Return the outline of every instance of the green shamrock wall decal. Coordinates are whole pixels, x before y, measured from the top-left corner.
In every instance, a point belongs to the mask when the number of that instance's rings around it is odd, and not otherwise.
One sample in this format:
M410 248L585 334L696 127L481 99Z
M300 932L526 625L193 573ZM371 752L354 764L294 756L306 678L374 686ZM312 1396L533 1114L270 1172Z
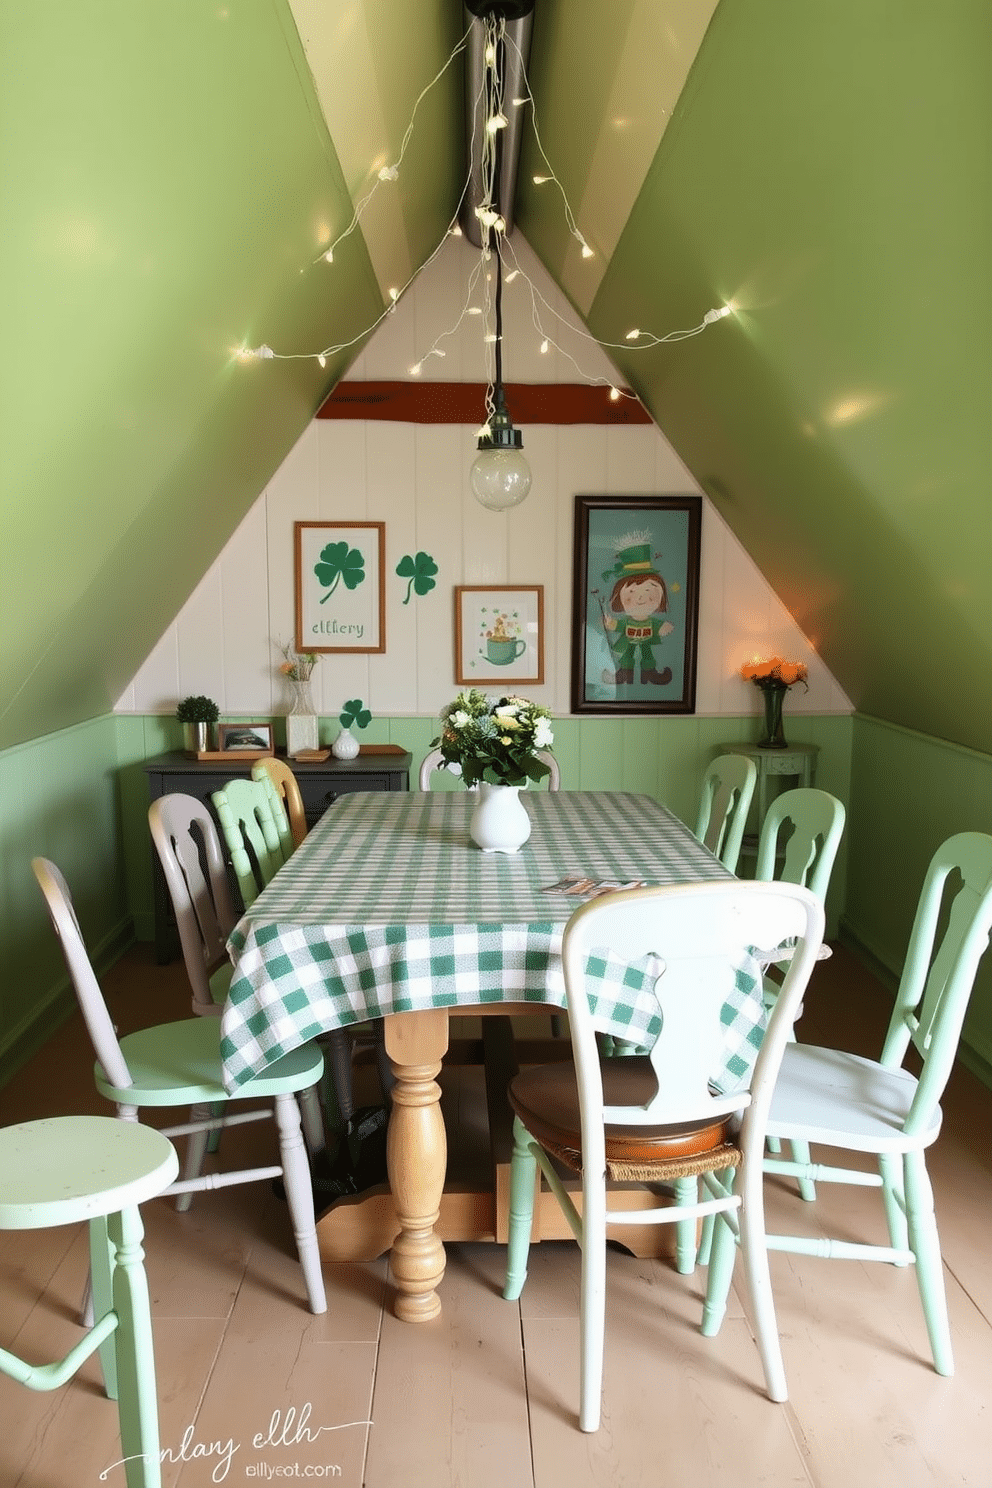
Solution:
M438 574L438 567L431 555L419 550L415 557L406 554L395 569L398 576L409 579L404 604L409 602L412 589L419 595L425 595L435 587L434 575Z
M364 556L359 549L350 547L346 541L329 544L322 549L318 563L314 567L314 573L321 585L329 586L319 602L323 604L334 592L342 579L347 589L353 590L365 579Z
M359 699L347 700L339 716L339 720L343 728L348 728L353 725L361 729L365 728L371 720L372 716L371 712L364 707L363 700Z

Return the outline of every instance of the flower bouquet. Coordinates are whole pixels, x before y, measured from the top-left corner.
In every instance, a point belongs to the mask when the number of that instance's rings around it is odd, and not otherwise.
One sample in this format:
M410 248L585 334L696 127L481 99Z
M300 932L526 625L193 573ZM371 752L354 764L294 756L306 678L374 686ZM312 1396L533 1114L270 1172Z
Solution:
M759 741L759 747L772 748L788 748L782 725L782 704L785 693L796 683L801 682L808 691L807 668L804 663L789 661L775 656L767 660L755 659L741 666L741 677L754 683L764 694L765 734Z
M522 697L510 695L493 698L473 688L461 692L440 714L442 733L432 741L432 746L439 746L447 768L462 774L465 784L470 787L479 783L519 787L542 779L550 773L548 765L538 757L538 751L546 749L554 742L549 710Z

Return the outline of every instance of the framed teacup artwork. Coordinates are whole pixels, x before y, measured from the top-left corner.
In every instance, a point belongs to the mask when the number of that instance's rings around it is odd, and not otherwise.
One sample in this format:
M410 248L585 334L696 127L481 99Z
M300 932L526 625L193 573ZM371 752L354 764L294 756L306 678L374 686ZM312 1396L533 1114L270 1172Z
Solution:
M695 712L697 622L700 554L701 498L697 496L577 496L575 500L573 613L572 622L572 713L685 714Z
M543 585L532 586L460 586L455 588L455 679L457 683L483 688L512 683L544 683L544 640Z

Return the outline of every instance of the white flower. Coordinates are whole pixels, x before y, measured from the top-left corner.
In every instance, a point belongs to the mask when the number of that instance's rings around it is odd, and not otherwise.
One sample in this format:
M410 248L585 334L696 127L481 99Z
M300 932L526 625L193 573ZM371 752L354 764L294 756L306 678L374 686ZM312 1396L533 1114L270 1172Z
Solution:
M553 743L553 733L548 720L542 717L536 719L534 734L534 743L536 748L543 748L549 746Z
M460 709L452 714L449 721L454 728L464 728L470 721L470 714Z
M461 776L462 772L462 765L456 761L447 763L447 765L442 767L445 768L452 774L456 776Z

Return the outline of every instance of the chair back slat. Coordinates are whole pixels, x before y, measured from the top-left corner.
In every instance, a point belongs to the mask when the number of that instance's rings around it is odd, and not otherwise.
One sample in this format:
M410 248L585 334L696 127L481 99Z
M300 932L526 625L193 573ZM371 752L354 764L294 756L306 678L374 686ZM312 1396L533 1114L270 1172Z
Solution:
M154 800L149 807L149 825L173 907L185 964L193 995L194 1012L220 1012L211 992L210 979L220 966L230 964L225 945L237 918L228 882L227 870L215 824L206 806L196 798L174 792Z
M823 937L823 906L807 889L792 885L721 881L631 890L603 896L577 909L565 928L562 952L572 1040L583 1119L584 1161L600 1160L589 1148L590 1133L608 1123L660 1125L710 1119L747 1106L752 1099L760 1067L765 1081L772 1078ZM603 1109L600 1066L589 996L596 991L589 974L606 950L626 965L660 972L654 986L663 1024L650 1056L657 1080L657 1092L644 1106ZM771 949L794 936L798 945L763 1039L750 1084L723 1096L713 1090L711 1081L724 1056L726 1034L722 1010L732 998L741 969L753 968L754 994L760 1006L761 984L754 953Z
M788 882L806 885L823 901L843 833L846 813L842 802L829 793L818 789L804 787L781 793L770 806L761 827L755 871L758 880Z
M211 795L245 907L249 906L292 853L293 845L286 815L265 784L254 780L236 779Z
M288 818L288 830L291 836L293 848L299 846L306 836L308 830L302 794L295 774L283 760L270 756L257 760L252 768L252 779L271 786L276 801ZM282 830L277 811L275 814L277 829L282 837Z
M901 1065L911 1042L924 1062L916 1094L906 1126L910 1132L928 1124L949 1078L979 964L992 934L992 836L976 832L952 835L934 854L922 890L881 1059L883 1066Z
M724 754L713 760L705 772L695 832L695 836L732 872L736 872L747 818L757 779L757 770L753 761L742 755Z
M132 1084L132 1078L119 1043L114 1026L85 948L70 892L61 871L49 860L39 857L32 860L32 868L44 896L52 924L60 943L81 1012L99 1064L107 1080L118 1089L125 1089Z

